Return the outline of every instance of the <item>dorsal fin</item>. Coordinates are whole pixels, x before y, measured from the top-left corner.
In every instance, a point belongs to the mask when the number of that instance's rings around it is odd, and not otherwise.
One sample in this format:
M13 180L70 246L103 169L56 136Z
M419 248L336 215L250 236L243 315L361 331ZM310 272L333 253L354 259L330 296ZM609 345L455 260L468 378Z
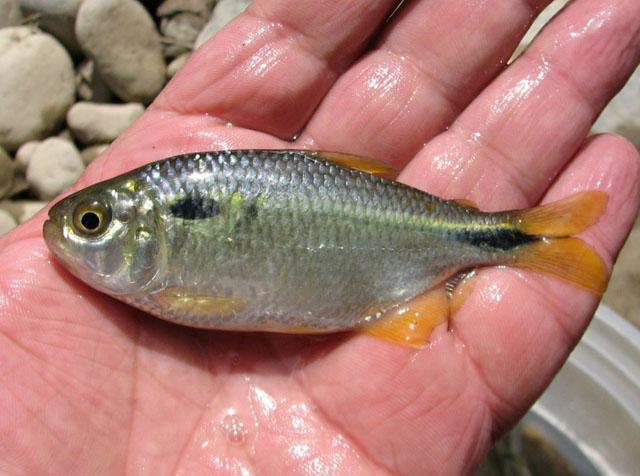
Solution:
M475 210L479 210L478 206L472 201L468 199L454 199L453 201L457 203L459 205L463 207Z
M391 174L397 172L397 169L390 165L377 160L365 157L337 152L321 151L313 151L312 154L318 157L335 163L339 165L376 175Z

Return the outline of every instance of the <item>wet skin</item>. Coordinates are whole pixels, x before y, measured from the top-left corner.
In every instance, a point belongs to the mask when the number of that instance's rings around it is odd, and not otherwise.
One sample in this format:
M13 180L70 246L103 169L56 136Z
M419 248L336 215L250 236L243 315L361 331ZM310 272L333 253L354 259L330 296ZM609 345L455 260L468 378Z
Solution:
M550 277L509 269L485 269L476 276L472 293L447 325L437 328L428 347L418 351L365 336L343 335L321 337L203 332L163 323L86 287L56 264L41 238L46 211L0 239L0 408L0 457L3 467L20 468L31 474L205 474L278 473L289 474L455 474L469 471L482 457L492 439L511 425L544 389L579 338L597 305L597 297ZM503 67L530 19L548 2L415 1L405 6L366 53L362 49L393 2L362 0L334 4L257 0L249 10L198 51L140 120L86 171L76 189L153 160L189 151L249 147L260 148L305 147L347 151L390 161L403 169L400 180L446 198L469 198L488 210L515 208L554 200L580 190L602 189L611 195L608 210L597 225L581 235L611 264L631 227L638 208L638 151L616 135L585 139L592 121L638 63L640 47L640 4L635 0L577 0L554 20L518 62Z

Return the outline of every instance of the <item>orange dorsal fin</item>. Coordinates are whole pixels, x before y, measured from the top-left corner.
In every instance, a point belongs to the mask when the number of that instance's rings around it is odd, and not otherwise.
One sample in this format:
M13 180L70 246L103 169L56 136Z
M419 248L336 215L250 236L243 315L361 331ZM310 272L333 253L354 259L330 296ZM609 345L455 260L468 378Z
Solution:
M398 171L393 166L377 160L365 157L337 152L319 151L315 151L314 154L318 157L335 163L342 166L352 168L361 171L369 173L373 175L379 175L392 174Z
M544 205L514 212L516 219L515 226L527 234L550 237L569 236L580 232L597 222L605 209L608 197L605 192L597 191L589 191L575 194L561 200Z
M478 206L472 201L468 199L455 199L454 202L463 207L475 210L479 210Z

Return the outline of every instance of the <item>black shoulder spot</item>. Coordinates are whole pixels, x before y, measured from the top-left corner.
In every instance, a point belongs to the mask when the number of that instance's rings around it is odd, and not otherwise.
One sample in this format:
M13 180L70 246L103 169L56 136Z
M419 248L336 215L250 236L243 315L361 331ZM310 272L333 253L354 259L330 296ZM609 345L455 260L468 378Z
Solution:
M170 204L170 211L173 216L184 219L189 220L204 219L216 216L220 213L220 208L217 201L208 197L184 197Z

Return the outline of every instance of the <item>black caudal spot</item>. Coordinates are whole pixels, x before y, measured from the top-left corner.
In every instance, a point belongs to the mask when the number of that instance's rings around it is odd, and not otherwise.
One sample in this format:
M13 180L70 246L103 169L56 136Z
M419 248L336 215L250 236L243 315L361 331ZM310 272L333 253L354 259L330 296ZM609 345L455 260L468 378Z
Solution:
M204 219L216 216L220 213L220 208L218 202L212 198L208 197L185 197L173 202L170 206L171 214L176 217L188 220Z
M539 237L527 234L515 229L499 229L497 230L485 230L479 231L469 230L462 233L461 240L481 248L486 248L506 251L521 245L531 243L539 240Z

